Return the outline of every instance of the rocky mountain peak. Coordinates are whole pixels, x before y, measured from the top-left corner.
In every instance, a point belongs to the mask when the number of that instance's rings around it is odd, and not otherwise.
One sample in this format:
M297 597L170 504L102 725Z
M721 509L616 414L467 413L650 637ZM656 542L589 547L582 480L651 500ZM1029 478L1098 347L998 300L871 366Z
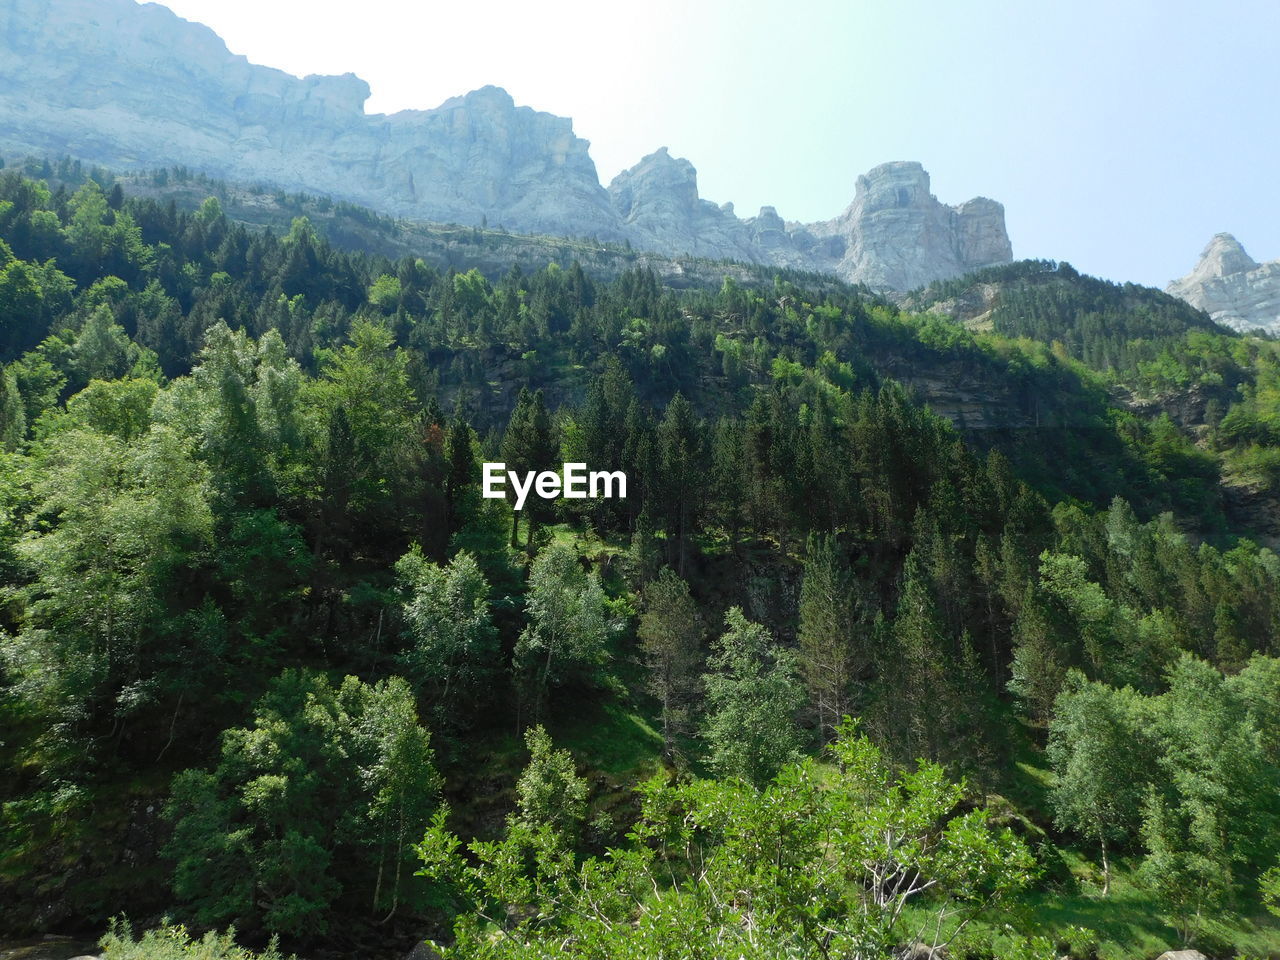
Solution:
M523 232L627 241L638 249L831 272L854 282L900 290L1012 258L1001 205L981 198L952 208L932 197L928 172L914 160L884 163L856 179L855 200L841 216L820 224L789 224L769 205L755 217L740 219L731 203L716 204L700 197L694 164L661 147L602 187L586 141L575 134L571 120L519 106L506 90L491 85L448 100L433 109L366 115L369 85L353 74L299 78L232 54L212 29L180 18L165 7L128 0L0 0L0 155L65 155L125 172L179 165L221 178L332 196L405 218L471 225L488 224Z
M1218 233L1210 241L1201 253L1199 261L1190 276L1205 278L1231 275L1256 269L1259 265L1245 250L1242 244L1231 233Z
M696 168L686 159L672 157L667 147L663 146L641 159L639 163L617 175L607 188L613 205L625 222L633 222L637 218L651 217L656 214L655 207L660 207L664 216L689 216L694 212L699 202Z
M1205 311L1217 322L1244 331L1262 329L1272 332L1280 332L1280 260L1260 264L1250 257L1240 242L1230 233L1219 233L1214 236L1203 250L1196 265L1189 274L1169 284L1165 291Z
M911 207L924 204L933 199L930 190L930 178L920 162L913 161L894 161L878 165L855 180L855 204L861 204L864 210Z

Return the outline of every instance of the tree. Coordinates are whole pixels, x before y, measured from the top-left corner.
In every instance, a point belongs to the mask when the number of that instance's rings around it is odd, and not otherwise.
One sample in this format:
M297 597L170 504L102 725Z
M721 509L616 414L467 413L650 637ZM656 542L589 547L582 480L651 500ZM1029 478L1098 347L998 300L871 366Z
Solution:
M190 769L176 776L166 814L174 823L173 837L165 851L175 861L174 894L191 907L201 924L235 923L247 928L294 934L323 932L334 903L344 895L374 893L370 911L397 908L406 840L424 830L440 789L427 732L418 725L412 694L398 677L370 686L348 676L336 690L322 674L286 670L255 706L253 727L230 728L222 734L220 760L212 772Z
M569 958L736 957L750 958L813 957L864 960L885 957L914 939L941 948L999 901L1028 884L1034 864L1025 846L1007 829L994 828L984 811L956 814L963 791L932 764L902 775L850 724L843 725L831 749L831 767L821 771L813 760L790 763L760 790L738 779L667 784L659 776L641 788L642 815L632 834L633 844L578 863L549 830L537 836L513 821L503 841L470 844L470 858L460 854L461 840L447 831L439 813L418 848L424 875L447 887L457 908L452 946L438 948L447 959L524 960L553 956Z
M985 764L981 702L987 687L968 637L948 638L932 593L932 585L914 549L906 558L895 618L882 634L889 642L879 644L879 683L871 713L877 733L903 763L920 758L946 763L954 768L980 772Z
M773 644L765 627L747 620L740 609L734 606L726 613L726 632L713 643L714 652L707 664L711 670L704 679L710 709L703 730L710 749L709 763L720 777L741 779L758 787L768 782L782 766L798 757L802 738L794 718L804 703L804 691L797 679L794 655Z
M122 327L116 323L110 307L103 305L96 308L90 315L76 338L72 351L73 368L81 384L87 384L91 379L113 380L124 376L137 359L139 348L130 341Z
M644 608L637 632L649 671L648 688L661 704L664 746L669 756L675 749L676 737L688 731L689 710L699 690L699 668L702 662L701 645L704 633L701 618L686 583L669 568L665 568L644 590Z
M531 565L526 603L527 624L514 647L513 669L521 682L524 700L529 703L532 719L541 717L549 687L567 682L593 679L594 671L608 659L607 638L616 627L598 575L584 569L573 549L565 544L555 543L540 552Z
M1020 702L1027 715L1039 721L1046 721L1051 715L1054 703L1062 687L1068 668L1067 652L1060 639L1061 621L1050 600L1032 584L1027 583L1013 627L1013 655L1007 687Z
M0 367L0 450L14 451L26 437L27 427L25 411L22 397L15 379L5 368Z
M272 330L255 343L243 331L232 331L222 322L210 327L190 378L185 378L164 394L156 412L158 419L171 424L198 441L200 454L211 470L219 508L226 514L240 508L269 505L292 479L302 441L304 415L298 403L302 387L302 370L287 354L279 334Z
M798 639L801 652L801 669L817 714L820 736L832 734L849 709L851 687L855 677L866 666L865 657L856 647L855 583L847 562L840 552L836 538L830 535L811 535L808 544L800 598Z
M1200 931L1207 914L1215 913L1225 908L1231 895L1233 883L1229 852L1211 826L1179 809L1151 786L1144 806L1141 836L1147 851L1140 872L1142 878L1157 895L1184 945L1191 943Z
M576 774L572 755L566 750L555 750L550 737L542 726L538 725L525 731L524 739L531 757L516 786L518 811L517 818L531 831L546 827L572 846L586 813L587 781Z
M1273 915L1280 916L1280 864L1268 870L1260 880L1260 887L1262 892L1264 905Z
M159 388L153 380L133 378L113 381L92 380L84 390L67 399L65 421L67 426L75 425L114 435L127 442L135 439L145 433L151 422L151 410Z
M1071 671L1057 700L1049 729L1047 755L1056 779L1050 798L1057 827L1087 836L1100 844L1103 872L1103 897L1109 893L1110 879L1109 843L1127 840L1137 829L1147 785L1135 772L1132 760L1135 750L1149 756L1155 747L1150 743L1144 751L1139 699L1130 689L1118 691L1087 679L1077 671Z
M321 419L330 423L331 441L335 431L344 435L340 442L328 445L323 469L346 478L351 525L360 531L363 543L388 539L387 534L402 529L415 495L423 486L422 466L416 459L419 436L420 408L409 382L407 353L395 345L395 337L386 326L360 320L351 327L350 343L329 356L324 365L324 380L314 386L309 400L318 407ZM344 424L333 425L340 411Z
M699 428L692 405L678 392L668 405L657 431L658 456L662 479L659 503L672 547L670 561L674 563L677 573L683 576L686 571L688 544L699 510L703 480L701 473L701 446L699 442Z
M451 535L456 533L476 517L480 509L477 487L479 468L473 448L474 433L466 420L460 404L449 426L445 441L445 455L448 465L445 481L445 494L448 511L448 524Z
M488 601L489 586L472 555L461 551L445 567L428 562L416 547L396 563L396 571L405 598L402 609L409 646L400 658L417 688L425 694L439 723L452 727L465 727L484 698L486 680L494 673L498 653L497 632L493 624Z
M1147 852L1141 871L1158 895L1185 942L1196 936L1206 914L1225 908L1251 871L1261 872L1274 858L1280 815L1280 772L1266 754L1266 740L1256 725L1256 714L1238 693L1249 684L1232 684L1209 664L1186 654L1168 671L1168 691L1156 701L1156 727L1161 746L1158 764L1164 777L1149 790L1143 810L1142 840Z
M549 413L541 390L531 394L526 388L521 390L502 441L502 454L507 470L523 475L530 471L543 471L553 467L557 448L552 432ZM540 498L532 497L526 501L523 512L528 513L527 545L531 546L537 523L541 519L543 508ZM520 511L513 511L512 526L512 547L517 546Z
M24 609L22 632L6 644L5 655L17 695L44 721L47 762L83 737L80 756L64 758L83 775L98 761L89 743L107 741L118 745L130 720L148 713L183 687L212 685L220 668L221 651L203 645L209 638L185 619L199 603L184 588L189 577L209 560L214 523L205 493L207 473L192 455L191 444L166 427L155 427L131 446L115 436L79 428L60 430L40 445L33 489L40 513L54 519L18 547L32 577L17 593Z

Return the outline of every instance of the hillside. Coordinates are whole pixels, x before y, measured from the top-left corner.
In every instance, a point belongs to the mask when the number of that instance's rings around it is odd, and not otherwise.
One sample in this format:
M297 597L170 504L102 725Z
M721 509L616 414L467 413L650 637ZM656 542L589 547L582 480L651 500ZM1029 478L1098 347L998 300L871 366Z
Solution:
M448 957L653 957L657 950L778 957L900 950L930 921L959 957L1135 958L1191 942L1216 955L1277 953L1280 762L1280 561L1264 546L1267 510L1230 510L1239 470L1274 453L1273 345L1225 332L1160 292L1110 285L1052 265L1020 265L921 293L909 310L833 280L697 261L635 260L623 249L393 223L358 209L174 177L48 181L0 170L0 629L0 927L15 934L93 930L125 911L137 926L107 938L108 958L190 954L184 933L142 933L166 918L315 956L396 956L426 936ZM485 498L481 464L496 460L521 474L578 462L627 476L626 498ZM993 286L1011 305L1006 320L948 320L935 308ZM1216 412L1187 398L1222 389Z

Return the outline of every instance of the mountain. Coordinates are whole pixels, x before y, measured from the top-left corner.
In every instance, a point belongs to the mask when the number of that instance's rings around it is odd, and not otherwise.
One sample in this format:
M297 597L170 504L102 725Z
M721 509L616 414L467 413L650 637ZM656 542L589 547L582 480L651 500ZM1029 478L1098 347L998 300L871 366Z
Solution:
M64 155L126 171L181 165L213 176L294 191L321 192L406 219L504 227L513 231L629 242L638 249L828 272L875 288L905 290L1012 258L1001 205L983 197L950 207L931 195L928 175L918 162L884 163L857 179L854 201L840 216L812 225L787 222L770 206L749 219L699 196L694 165L661 148L602 187L586 141L575 134L571 120L517 105L505 90L487 86L433 108L374 116L363 111L370 87L354 74L298 78L232 54L212 29L181 19L165 7L125 0L0 0L0 152Z
M1027 260L975 271L960 277L935 282L900 299L900 305L910 310L947 316L977 331L991 331L1010 338L1028 338L1060 344L1070 355L1096 369L1132 370L1139 361L1154 359L1169 344L1183 340L1189 330L1224 333L1203 311L1168 293L1131 283L1119 284L1079 273L1070 264L1044 260Z
M1195 268L1185 276L1168 285L1167 291L1209 314L1215 321L1239 330L1263 329L1269 332L1280 332L1280 259L1260 264L1253 260L1235 237L1228 233L1218 233L1205 247Z

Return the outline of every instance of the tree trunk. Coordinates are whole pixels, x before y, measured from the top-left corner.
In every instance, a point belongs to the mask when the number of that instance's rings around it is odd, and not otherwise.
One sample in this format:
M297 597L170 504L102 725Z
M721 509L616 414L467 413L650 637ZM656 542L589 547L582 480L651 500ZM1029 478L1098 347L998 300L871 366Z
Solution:
M1106 898L1109 894L1110 876L1108 852L1108 848L1105 834L1100 836L1101 848L1101 853L1104 878L1102 896Z

